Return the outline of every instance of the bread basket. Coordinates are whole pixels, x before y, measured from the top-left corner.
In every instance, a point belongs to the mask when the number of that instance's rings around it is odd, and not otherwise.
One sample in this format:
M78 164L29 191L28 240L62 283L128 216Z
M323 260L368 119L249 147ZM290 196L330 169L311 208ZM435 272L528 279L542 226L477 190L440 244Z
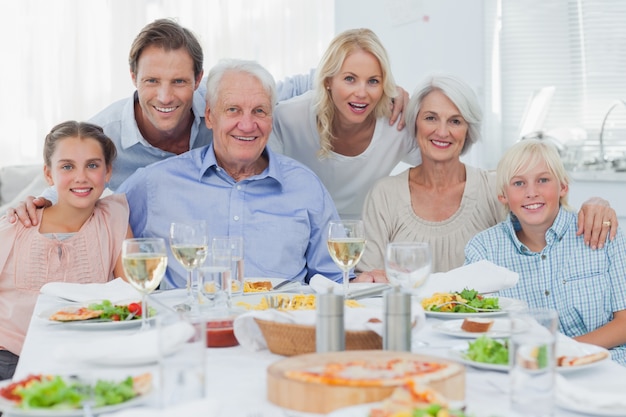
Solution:
M269 350L273 353L286 356L293 356L308 353L312 353L316 351L316 330L315 326L286 323L282 323L255 318L254 320L258 325L266 341ZM382 339L376 332L369 330L361 331L346 331L346 350L378 350L382 349Z

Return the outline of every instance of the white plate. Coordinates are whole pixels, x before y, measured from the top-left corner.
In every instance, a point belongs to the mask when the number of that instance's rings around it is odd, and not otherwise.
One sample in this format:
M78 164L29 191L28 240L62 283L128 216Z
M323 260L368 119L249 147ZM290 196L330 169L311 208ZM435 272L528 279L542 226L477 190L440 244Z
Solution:
M345 407L335 410L326 415L326 417L368 417L370 414L370 410L375 407L382 404L379 402L372 403L368 403ZM449 405L450 407L454 408L455 406L454 402L450 402ZM462 404L456 404L456 406L461 407L464 405Z
M77 303L60 306L44 310L37 315L38 318L52 325L67 327L84 330L117 330L141 326L141 318L125 321L99 321L99 319L89 320L61 322L48 319L51 315L63 309L78 308L92 304L101 302L100 300L87 303ZM133 303L134 302L141 304L141 300L137 301L127 301L115 302L120 305ZM151 317L148 321L153 321L156 317Z
M449 351L451 358L476 368L504 372L508 372L509 368L508 363L507 365L483 363L470 360L464 357L469 344L463 344L454 347ZM561 344L557 342L556 353L557 357L566 355L579 356L604 351L608 352L607 350L599 346L583 343L574 343L570 342L566 344ZM568 373L596 366L606 360L610 360L610 354L606 358L592 363L577 366L561 367L557 367L557 371L562 374Z
M461 326L464 320L463 319L457 320L450 320L442 321L433 327L433 330L448 335L461 338L470 338L474 339L484 335L494 338L508 337L510 334L510 320L505 318L495 318L493 325L489 331L485 332L468 332L462 329Z
M14 403L0 396L0 410L4 412L7 417L17 416L18 417L80 417L84 416L84 412L82 408L69 410L31 409L22 409L18 407ZM144 403L150 395L150 393L146 393L123 403L109 406L93 408L92 411L94 415L114 412L123 409L140 405ZM11 380L0 381L0 389L14 382Z
M526 307L527 305L525 301L504 297L498 297L499 299L500 310L489 312L464 313L458 312L445 312L425 311L426 316L429 317L449 319L455 319L469 317L490 317L506 315L510 311L521 309Z

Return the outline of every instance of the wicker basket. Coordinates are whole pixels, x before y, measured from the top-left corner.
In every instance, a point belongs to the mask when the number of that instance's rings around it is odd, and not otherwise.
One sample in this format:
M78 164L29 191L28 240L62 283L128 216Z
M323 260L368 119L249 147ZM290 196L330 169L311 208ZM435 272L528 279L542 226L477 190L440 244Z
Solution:
M267 343L269 350L273 353L286 356L290 356L308 353L312 353L316 351L316 328L312 326L274 322L255 318ZM346 350L378 350L382 349L382 338L375 332L368 330L362 331L346 331Z

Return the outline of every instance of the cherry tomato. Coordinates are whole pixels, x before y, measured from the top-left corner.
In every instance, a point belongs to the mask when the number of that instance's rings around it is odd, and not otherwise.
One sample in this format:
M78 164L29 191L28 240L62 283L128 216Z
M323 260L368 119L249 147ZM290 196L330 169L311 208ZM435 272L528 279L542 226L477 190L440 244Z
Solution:
M134 314L136 315L134 316L141 316L142 312L142 309L140 304L136 303L131 303L128 305L128 309L129 313Z
M111 320L114 321L120 321L120 315L118 314L114 314L111 316Z

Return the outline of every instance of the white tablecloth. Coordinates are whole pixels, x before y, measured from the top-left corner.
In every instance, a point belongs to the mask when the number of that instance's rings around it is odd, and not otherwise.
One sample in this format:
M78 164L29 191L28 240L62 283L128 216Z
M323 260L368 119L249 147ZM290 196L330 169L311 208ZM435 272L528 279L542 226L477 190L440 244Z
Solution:
M251 416L253 412L260 412L263 417L284 416L298 416L303 414L281 409L266 400L266 369L272 363L283 358L265 351L252 353L238 346L230 348L217 348L207 349L208 395L216 398L222 405L220 416ZM90 331L49 324L36 316L41 312L68 303L48 295L40 295L14 378L21 378L33 373L67 374L90 371L99 378L110 377L122 377L148 370L158 373L156 364L134 367L105 367L70 361L62 363L54 359L53 352L69 340L79 343L107 337L111 334L119 332L136 332L138 328L112 331ZM508 407L508 397L499 387L508 387L508 374L500 372L485 371L467 367L466 380L466 402L469 412L478 417L494 415L503 416L513 416ZM567 379L590 387L607 385L607 381L614 385L621 386L622 392L626 392L626 368L610 360L593 367L566 374ZM420 339L428 341L428 346L413 348L416 353L447 357L449 348L465 341L436 332L432 327L438 320L429 318L425 327L418 335ZM171 305L176 301L175 292L167 291L154 296ZM582 415L557 408L555 416L578 416Z

